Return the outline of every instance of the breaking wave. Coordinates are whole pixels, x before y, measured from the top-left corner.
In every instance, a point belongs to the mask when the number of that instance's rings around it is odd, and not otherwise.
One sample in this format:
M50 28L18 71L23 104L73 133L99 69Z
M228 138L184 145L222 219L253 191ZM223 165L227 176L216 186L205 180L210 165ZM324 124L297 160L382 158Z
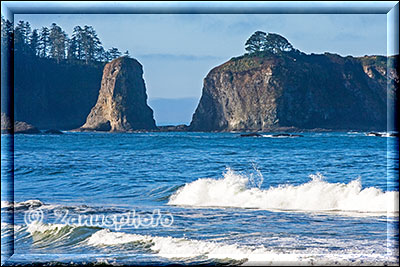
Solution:
M240 262L244 265L252 265L256 263L270 264L279 262L286 263L302 261L308 265L316 262L323 263L335 262L339 259L346 262L356 264L366 260L371 262L388 261L394 261L394 259L376 254L363 255L356 249L349 254L338 255L334 254L328 255L325 253L314 251L306 251L289 253L285 253L267 248L261 245L257 246L243 246L236 244L231 244L220 242L180 238L132 234L120 232L113 232L107 229L97 231L86 240L88 245L100 247L109 246L116 246L130 243L146 247L159 256L170 259L179 259L196 258L215 259L219 260L230 259L236 261L235 266Z
M115 232L105 228L74 226L59 224L46 224L37 222L23 228L30 236L21 238L25 239L29 237L33 239L34 245L40 247L55 247L62 248L66 246L81 247L88 249L95 247L101 249L107 249L104 251L124 250L131 246L139 250L134 253L141 251L172 260L177 259L218 260L229 260L236 265L241 264L263 263L292 262L302 261L308 265L316 262L323 263L327 263L340 260L355 264L365 261L372 262L394 262L396 259L388 255L382 254L366 254L364 250L355 247L343 254L327 254L326 250L318 248L303 250L294 250L288 253L272 248L268 248L263 245L242 245L235 243L229 243L211 240L202 240L165 236L158 236L121 232ZM340 240L333 239L329 240L324 239L323 242L337 245ZM296 242L296 236L291 242ZM322 242L317 239L315 241Z
M32 199L32 200L23 201L21 202L17 202L1 201L1 208L4 209L14 211L12 210L19 211L24 211L26 210L39 208L43 209L47 209L49 210L54 209L60 207L59 205L46 204L41 201L36 199Z
M281 185L264 190L257 187L253 187L249 186L251 181L248 177L237 173L228 168L221 179L202 178L187 184L181 188L169 198L168 205L177 205L201 207L230 207L264 209L262 210L329 212L348 212L380 214L388 214L393 215L399 212L398 201L399 193L394 191L388 192L384 192L380 189L374 187L362 188L360 179L354 180L347 184L341 183L331 183L324 181L324 177L320 174L310 175L311 181L300 185Z
M225 244L211 241L194 240L190 239L182 238L165 237L145 235L131 234L120 232L113 232L107 229L103 229L90 236L87 241L89 245L96 246L106 246L119 245L129 243L143 243L148 244L150 249L158 254L159 256L167 258L190 258L205 255L209 258L220 259L230 258L236 260L246 259L252 254L264 254L269 252L262 248L255 249L245 248L241 248L236 245Z

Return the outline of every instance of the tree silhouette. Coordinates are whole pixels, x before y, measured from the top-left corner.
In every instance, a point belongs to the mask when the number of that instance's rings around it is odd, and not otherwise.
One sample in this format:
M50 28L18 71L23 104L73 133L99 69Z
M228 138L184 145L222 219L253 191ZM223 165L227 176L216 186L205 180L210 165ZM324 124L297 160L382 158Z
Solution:
M46 27L42 27L39 32L38 28L32 30L29 22L19 21L17 25L13 29L13 24L1 17L1 32L2 36L1 41L4 48L8 45L10 49L6 50L10 52L13 47L16 56L29 56L54 59L59 63L64 60L71 61L82 61L88 64L95 62L105 62L110 61L123 55L117 48L113 47L107 50L105 50L95 30L92 26L85 25L84 27L74 26L72 36L70 40L63 29L54 22L50 28ZM127 50L124 55L129 56L129 52Z
M265 52L263 51L274 53L274 54L282 52L289 52L294 50L293 46L289 43L287 39L282 36L278 34L270 33L266 33L261 31L257 31L252 34L245 44L245 49L249 54L259 52Z
M293 50L293 46L289 43L287 39L280 35L271 33L268 33L267 37L266 35L266 39L265 46L266 44L265 50L270 51L274 53L278 53L280 51L289 52Z
M46 27L42 27L42 28L39 35L39 56L43 58L44 58L48 57L50 45L50 30Z
M29 39L30 40L29 42L30 54L37 56L39 52L39 35L37 29L34 29Z
M25 23L24 21L19 21L15 28L14 33L14 47L15 51L20 53L23 54L27 54L28 52L28 48L29 40L28 36L29 36L31 30L29 22Z
M121 53L117 48L113 47L112 48L108 50L110 56L110 60L116 59L117 58L121 56Z
M14 32L13 23L1 16L1 62L2 68L8 64L8 63L11 58L13 51L14 36ZM3 74L6 75L8 74L7 70L4 70L4 72L2 71L2 79L4 79Z
M65 59L66 48L67 36L63 30L55 23L53 23L51 28L49 37L50 41L50 53L52 58L57 60L59 64L60 60Z
M83 42L84 36L83 38L84 33L82 28L79 26L75 26L73 30L73 32L70 42L69 40L68 57L70 59L77 59L79 60L83 58L83 53L84 55L83 48Z
M261 31L256 31L256 32L252 34L245 44L245 50L249 52L250 53L259 52L264 50L264 48L266 40L266 33Z

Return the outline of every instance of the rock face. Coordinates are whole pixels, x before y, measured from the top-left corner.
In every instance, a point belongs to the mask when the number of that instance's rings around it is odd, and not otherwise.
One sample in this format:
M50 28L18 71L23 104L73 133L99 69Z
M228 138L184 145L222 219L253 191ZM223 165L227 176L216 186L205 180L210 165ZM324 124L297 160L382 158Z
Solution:
M98 96L104 63L92 63L87 65L81 62L61 62L58 64L50 59L23 57L15 55L14 82L14 119L17 121L23 121L36 126L40 129L57 129L68 130L80 127L85 121L91 109L95 104Z
M299 52L291 53L247 55L233 59L211 70L204 81L204 85L201 99L192 119L189 129L193 131L273 131L292 127L300 129L336 129L371 130L386 129L387 121L387 94L395 95L395 86L387 88L387 77L398 82L397 72L386 73L386 57L375 56L358 58L350 57L342 57L338 55L326 53L322 55L309 55Z
M1 132L3 133L7 133L11 132L12 129L10 120L9 118L5 113L1 112Z
M19 134L17 133L27 134L31 134L42 133L36 127L32 125L25 122L17 121L14 122L14 129L12 129L12 124L9 118L6 114L2 112L1 115L1 133L12 133Z
M14 133L16 134L20 133L27 134L34 134L41 133L40 130L39 130L34 126L25 122L16 121L14 124Z
M139 130L150 130L157 129L153 117L153 111L147 104L147 96L144 81L142 77L143 73L142 65L136 60L126 57L122 57L109 62L104 68L102 80L97 102L90 112L85 123L80 130L92 131L110 131L121 132Z

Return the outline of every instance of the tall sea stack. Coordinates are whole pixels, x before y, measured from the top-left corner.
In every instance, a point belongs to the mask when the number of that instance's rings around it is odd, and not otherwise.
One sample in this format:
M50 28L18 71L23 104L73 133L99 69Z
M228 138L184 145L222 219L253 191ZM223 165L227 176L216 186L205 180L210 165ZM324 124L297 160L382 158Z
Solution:
M349 56L345 57L328 53L318 55L314 54L307 55L299 51L274 53L256 53L235 58L211 70L204 80L203 92L198 106L193 116L189 129L193 131L281 131L287 129L312 129L319 128L335 130L386 130L387 122L387 112L394 112L393 105L388 105L387 98L393 99L398 82L398 77L395 70L387 70L387 57L379 56L369 56L357 58ZM388 79L396 82L388 83ZM388 60L398 60L393 57Z
M139 130L150 130L157 129L153 117L153 111L147 104L147 95L144 81L142 77L143 73L142 65L137 60L127 57L122 57L112 61L105 65L98 98L97 102L86 119L86 123L81 128L81 130L90 131L106 131L121 132Z

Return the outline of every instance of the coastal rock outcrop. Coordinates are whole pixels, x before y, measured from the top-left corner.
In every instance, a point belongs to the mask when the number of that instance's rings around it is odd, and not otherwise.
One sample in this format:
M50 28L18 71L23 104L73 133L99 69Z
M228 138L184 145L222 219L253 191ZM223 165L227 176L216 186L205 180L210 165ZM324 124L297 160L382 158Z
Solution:
M14 119L17 121L23 121L33 125L40 129L53 129L68 130L77 128L84 124L91 109L96 102L101 82L102 72L105 64L101 62L94 62L87 64L78 61L57 63L51 59L45 58L36 58L26 57L15 55L14 80Z
M338 129L371 130L386 129L387 121L387 94L394 95L395 87L387 89L386 57L374 56L357 58L349 56L345 58L335 54L326 53L319 55L314 54L308 55L298 51L285 53L263 53L252 55L245 55L231 60L211 70L204 80L204 84L201 99L192 119L189 129L195 131L277 131L291 127L299 129ZM390 77L398 80L396 71L388 73Z
M109 62L104 68L102 80L97 102L88 115L85 124L79 129L85 131L110 131L121 132L139 130L150 130L157 129L153 117L153 111L147 104L147 95L144 81L142 77L143 73L142 65L137 60L127 57L122 57Z
M26 134L34 134L41 133L39 129L38 129L34 126L28 123L19 121L15 121L14 123L14 127L12 129L12 123L10 119L6 114L2 112L1 115L1 133L7 133L12 134L10 133L19 134L17 133Z

